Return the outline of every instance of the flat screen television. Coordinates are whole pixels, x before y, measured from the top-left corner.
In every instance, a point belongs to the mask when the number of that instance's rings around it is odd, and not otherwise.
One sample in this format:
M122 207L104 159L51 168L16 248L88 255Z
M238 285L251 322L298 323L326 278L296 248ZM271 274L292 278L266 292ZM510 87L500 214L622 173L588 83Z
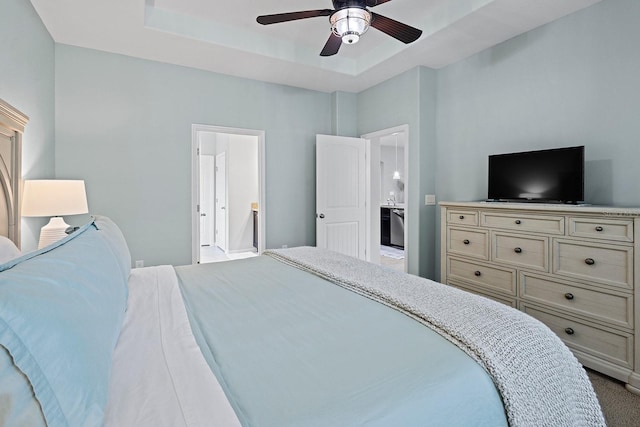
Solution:
M571 147L534 151L490 155L488 163L488 200L493 201L507 201L578 204L584 201L584 146Z

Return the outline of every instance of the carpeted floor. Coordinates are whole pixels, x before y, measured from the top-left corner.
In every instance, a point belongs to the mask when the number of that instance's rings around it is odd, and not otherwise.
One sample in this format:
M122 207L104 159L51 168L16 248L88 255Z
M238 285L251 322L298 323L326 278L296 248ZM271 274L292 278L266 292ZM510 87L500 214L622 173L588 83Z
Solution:
M640 395L636 395L626 390L623 383L594 371L587 369L587 372L590 378L600 402L608 427L640 427Z

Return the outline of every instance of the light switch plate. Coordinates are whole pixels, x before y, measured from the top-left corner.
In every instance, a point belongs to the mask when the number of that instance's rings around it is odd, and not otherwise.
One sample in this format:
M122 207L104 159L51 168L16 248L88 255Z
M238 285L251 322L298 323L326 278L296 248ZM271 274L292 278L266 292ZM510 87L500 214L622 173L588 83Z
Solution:
M425 195L425 205L435 205L436 203L436 196L434 195Z

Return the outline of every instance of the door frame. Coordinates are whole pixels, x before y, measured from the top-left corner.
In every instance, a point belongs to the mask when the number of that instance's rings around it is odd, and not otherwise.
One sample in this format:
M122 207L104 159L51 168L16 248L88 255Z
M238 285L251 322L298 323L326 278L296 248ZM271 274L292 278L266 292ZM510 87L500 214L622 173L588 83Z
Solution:
M199 178L200 174L199 161L199 132L224 133L229 134L251 136L257 137L258 141L258 167L259 187L258 244L258 255L265 251L266 235L266 167L265 144L265 131L261 130L234 128L213 125L197 124L192 124L191 149L192 169L191 188L192 234L192 264L199 264L200 246L200 218L198 210L199 200Z
M229 244L229 232L228 203L228 184L227 179L228 175L227 168L227 151L223 151L215 154L215 186L214 210L215 214L214 229L214 244L226 254L230 253L229 252L228 248ZM224 189L224 197L223 204L224 211L222 213L218 211L219 189ZM220 246L219 222L221 215L224 219L224 226L222 230L222 236L224 243L223 247ZM224 174L220 174L219 170L221 163L223 163L224 169ZM223 185L220 185L220 176L223 180Z
M403 134L404 144L404 180L405 186L404 195L405 214L404 221L404 249L405 253L404 262L404 271L408 273L409 234L410 216L410 200L409 193L410 185L409 178L410 174L409 167L409 145L410 137L408 124L404 124L361 135L361 138L371 141L367 146L367 159L368 177L367 184L369 187L367 194L371 196L370 203L370 207L367 211L367 220L368 226L367 235L369 238L368 247L370 251L379 251L380 239L380 204L375 202L379 196L379 192L374 196L370 187L372 182L380 182L380 169L379 165L380 157L380 145L379 141L381 137L391 135L395 133ZM377 150L377 156L375 155L374 150ZM377 241L373 238L378 235ZM373 228L377 226L377 231Z
M212 185L215 183L215 155L201 155L199 165L201 167L199 184L207 183L206 182L207 171L203 171L202 166L207 166L203 169L209 169L210 177L214 177L211 180L211 190L209 193L210 198L209 205L204 207L209 209L204 209L206 213L208 211L210 215L204 219L200 211L200 245L207 245L202 240L204 236L210 241L209 245L213 245L215 242L214 235L215 219L215 202L214 198L215 190ZM206 223L209 222L209 233L203 233L203 223ZM200 191L200 195L207 195L207 191ZM200 202L201 206L201 212L202 208L205 204L201 198ZM204 188L201 185L200 190L206 190Z

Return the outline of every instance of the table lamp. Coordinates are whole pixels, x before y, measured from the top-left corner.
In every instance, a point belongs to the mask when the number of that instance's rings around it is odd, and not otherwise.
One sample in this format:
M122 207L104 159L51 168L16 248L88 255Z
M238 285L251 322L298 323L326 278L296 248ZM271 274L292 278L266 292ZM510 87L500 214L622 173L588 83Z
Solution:
M50 222L41 228L38 249L42 248L66 236L66 231L70 226L64 222L62 216L88 213L85 185L83 180L26 180L24 184L22 210L22 216L31 217L51 217Z

